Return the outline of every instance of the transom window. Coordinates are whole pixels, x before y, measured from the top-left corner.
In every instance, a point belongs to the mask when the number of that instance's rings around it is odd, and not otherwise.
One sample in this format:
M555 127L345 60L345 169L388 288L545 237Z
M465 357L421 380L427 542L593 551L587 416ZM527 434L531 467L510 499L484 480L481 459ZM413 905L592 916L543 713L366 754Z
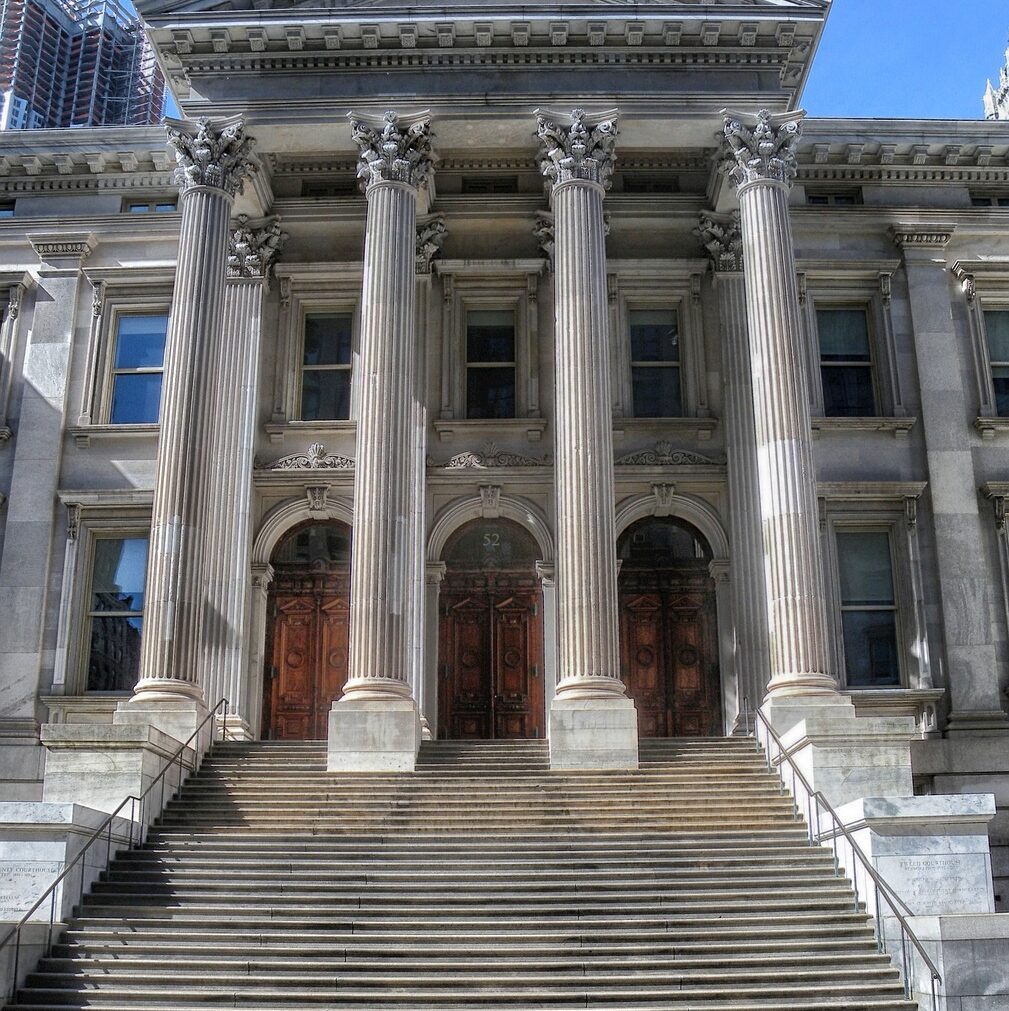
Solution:
M348 313L310 313L305 316L301 392L301 420L348 420L350 412L351 362L352 348L352 315Z
M120 314L116 321L115 349L112 372L112 395L110 418L111 424L154 424L159 420L165 346L168 324L168 313L152 314Z
M984 311L984 320L991 373L995 396L996 411L999 416L1009 416L1009 310Z
M672 309L640 310L629 311L629 325L631 348L631 372L634 415L638 417L680 417L683 413L679 331L676 311Z
M818 309L816 313L824 407L826 417L871 417L877 414L874 388L867 313L862 308Z
M839 572L844 656L847 683L848 687L877 687L900 685L900 676L897 631L897 608L894 591L890 540L887 532L855 531L837 533L837 548Z
M861 190L830 191L806 191L806 203L811 206L857 206L863 204Z
M512 309L468 310L466 320L466 417L472 419L503 419L516 417L516 384L515 315Z
M135 685L139 671L144 605L144 592L148 547L148 537L103 537L95 540L90 585L88 620L88 632L87 691L128 691Z
M971 193L971 200L972 206L978 207L1009 208L1009 194L987 194Z
M461 192L468 195L511 194L519 193L518 176L473 176L471 177L463 177L461 181Z
M177 201L168 199L160 201L128 201L123 209L132 214L145 213L169 213L177 210Z

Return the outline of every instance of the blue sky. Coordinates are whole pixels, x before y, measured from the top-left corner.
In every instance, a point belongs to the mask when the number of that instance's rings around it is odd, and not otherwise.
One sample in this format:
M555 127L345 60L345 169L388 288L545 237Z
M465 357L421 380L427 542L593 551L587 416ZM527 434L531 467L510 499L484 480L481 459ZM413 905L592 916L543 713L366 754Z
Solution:
M1009 38L1009 0L836 0L802 101L803 107L813 116L913 117L918 118L983 118L981 98L987 78L996 79Z

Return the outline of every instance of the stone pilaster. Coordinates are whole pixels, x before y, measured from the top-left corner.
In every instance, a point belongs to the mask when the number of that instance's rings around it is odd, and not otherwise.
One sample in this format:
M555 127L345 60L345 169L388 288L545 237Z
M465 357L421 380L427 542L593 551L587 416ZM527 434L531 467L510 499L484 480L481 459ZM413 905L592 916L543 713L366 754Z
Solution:
M209 408L213 416L206 453L211 467L206 523L206 544L204 584L206 591L202 650L198 679L211 706L223 697L229 700L228 730L232 736L255 734L256 728L251 722L249 647L252 472L256 429L256 394L258 382L263 299L272 265L285 239L278 219L252 224L243 214L231 226L228 237L227 270L221 336L213 368L208 375Z
M40 686L48 680L54 645L45 621L52 612L48 594L57 516L56 492L59 483L72 349L77 327L77 312L83 262L96 246L92 234L59 233L27 235L40 263L21 375L21 404L14 426L12 467L0 577L0 599L4 600L0 625L0 768L4 768L4 799L39 799L44 752L39 745L38 696ZM19 297L13 315L29 309Z
M615 112L591 115L575 109L569 117L537 112L541 170L548 182L554 219L556 487L557 505L557 584L559 681L551 709L551 764L555 767L637 767L636 713L620 679L611 392L603 198L612 173L617 130Z
M803 350L794 251L789 220L788 193L796 171L795 147L798 141L802 114L773 115L764 110L754 116L728 115L725 122L726 157L722 167L739 196L753 398L761 522L770 633L770 678L767 697L772 709L780 705L783 726L793 718L787 712L803 705L841 701L828 664L826 607L809 415L809 399L806 357Z
M146 721L178 739L188 738L206 710L197 677L201 662L206 601L204 558L207 554L206 527L218 464L207 452L216 419L210 393L222 335L229 222L233 200L243 180L253 170L252 143L238 120L212 122L203 118L196 123L168 120L168 139L175 151L180 192L181 226L175 284L166 345L160 420L160 431L146 590L145 622L139 680L132 699L120 707L115 720L122 723Z
M965 403L961 359L962 336L956 332L950 306L951 288L945 250L954 230L949 225L918 225L894 228L894 240L903 252L921 396L921 412L930 485L947 677L951 702L948 735L1009 733L999 682L1004 666L995 634L997 601L992 594L997 563L988 550L976 487L974 454L980 443L979 436L963 422L977 405Z
M766 598L753 392L748 341L743 253L739 214L724 219L704 214L697 233L712 260L719 313L725 403L724 418L730 500L730 530L731 552L730 589L733 619L733 652L739 710L735 721L735 732L748 733L751 728L744 719L744 700L752 707L761 705L770 675Z
M412 617L410 605L414 597L416 454L416 304L417 206L419 190L427 181L433 162L430 121L426 115L400 117L391 112L380 118L351 115L352 132L360 151L360 174L368 200L364 258L360 352L361 391L355 482L354 562L352 566L349 676L342 698L333 704L329 732L329 769L393 770L412 769L420 741L420 718L410 690Z

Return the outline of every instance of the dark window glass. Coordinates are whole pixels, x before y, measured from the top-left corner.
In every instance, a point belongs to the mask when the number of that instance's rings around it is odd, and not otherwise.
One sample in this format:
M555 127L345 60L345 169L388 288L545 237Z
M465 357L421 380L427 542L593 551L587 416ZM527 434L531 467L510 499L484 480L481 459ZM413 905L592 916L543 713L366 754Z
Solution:
M668 176L626 173L622 177L622 191L629 194L671 194L679 191L678 179L674 176Z
M92 573L89 617L91 622L88 665L87 686L88 691L128 691L135 685L139 669L148 542L147 538L103 538L96 541Z
M825 416L831 417L868 417L877 414L874 392L867 317L863 309L825 309L816 311Z
M971 199L972 206L977 207L991 207L993 203L992 197L983 197L973 196Z
M632 364L632 392L635 417L682 417L683 411L680 377L680 351L676 313L671 310L632 310L629 315Z
M466 194L506 194L519 192L517 176L499 177L479 177L463 177L461 183L461 193Z
M351 366L352 344L352 316L347 313L337 314L308 314L305 319L301 407L301 420L346 420L350 413Z
M167 314L146 315L122 315L118 317L113 372L112 404L109 419L112 424L133 424L156 423L159 418L163 364L168 322Z
M174 212L177 208L177 204L174 202L163 202L159 203L156 203L154 208L156 212Z
M275 564L324 569L332 565L349 565L351 558L351 529L342 523L324 524L315 524L299 529L285 537L275 552L271 562Z
M711 549L703 535L696 528L682 520L671 518L646 518L635 524L621 535L618 545L618 557L628 566L639 568L657 568L675 566L683 563L708 562L712 559Z
M14 216L15 212L15 207L14 203L9 202L0 204L0 218L10 218Z
M851 687L873 687L899 685L900 677L895 600L893 586L889 536L882 532L838 533L837 541L844 649L847 684Z
M806 200L808 205L817 206L828 206L830 202L829 196L822 194L807 194Z
M147 203L131 203L128 207L129 213L148 213L150 209L150 205Z
M999 416L1009 416L1009 309L1008 310L986 311L984 315L991 371L995 396L996 410Z
M467 313L467 358L466 391L467 417L473 419L498 419L515 417L516 408L515 347L515 324L513 310L474 310Z
M315 183L302 183L302 196L309 198L327 198L358 195L359 191L357 180L353 175L342 179L333 179Z

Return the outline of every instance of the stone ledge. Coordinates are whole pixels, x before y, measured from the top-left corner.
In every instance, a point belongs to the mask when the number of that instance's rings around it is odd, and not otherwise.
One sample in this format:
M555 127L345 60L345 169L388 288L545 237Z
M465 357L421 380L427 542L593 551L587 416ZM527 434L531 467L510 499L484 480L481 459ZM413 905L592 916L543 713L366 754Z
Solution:
M989 793L885 798L863 798L850 802L839 809L838 814L849 829L868 827L886 829L924 827L934 829L938 823L945 825L968 825L983 828L996 814L995 797Z
M46 747L56 747L62 750L122 750L144 747L165 758L170 758L178 752L180 741L148 724L135 724L61 723L42 725L40 740ZM191 765L193 748L187 748L183 760L185 764Z
M891 433L896 438L901 439L906 438L917 422L917 417L829 417L820 416L811 418L811 427L815 438L823 432L876 432Z

